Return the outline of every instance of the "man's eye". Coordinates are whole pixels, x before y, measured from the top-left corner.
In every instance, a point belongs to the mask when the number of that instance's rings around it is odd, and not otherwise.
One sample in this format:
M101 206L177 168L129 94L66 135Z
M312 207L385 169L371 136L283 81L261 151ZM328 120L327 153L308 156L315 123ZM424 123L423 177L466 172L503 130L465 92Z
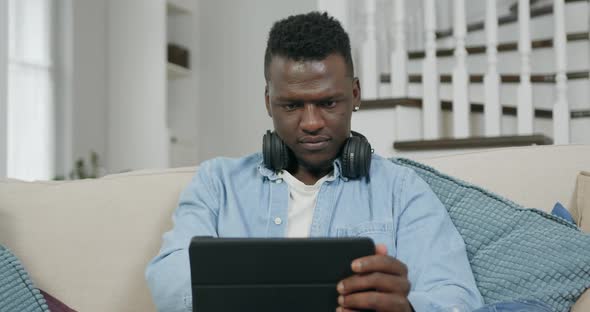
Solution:
M318 104L321 106L327 108L332 108L336 106L337 102L335 101L323 101Z
M285 104L284 107L285 109L291 111L289 110L294 110L302 106L300 105L302 104L296 103L288 103L290 104Z

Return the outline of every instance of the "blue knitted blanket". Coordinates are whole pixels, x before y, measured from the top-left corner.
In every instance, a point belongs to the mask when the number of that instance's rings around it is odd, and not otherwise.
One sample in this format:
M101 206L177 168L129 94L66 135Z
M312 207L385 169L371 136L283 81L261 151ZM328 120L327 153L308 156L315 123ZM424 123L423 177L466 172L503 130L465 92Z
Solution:
M28 275L19 260L6 248L0 245L0 312L49 312L48 306L39 290L34 287Z
M486 304L509 300L534 299L545 302L556 311L568 311L585 289L590 288L590 234L584 234L573 225L562 219L538 210L524 208L506 199L478 187L440 173L428 166L406 159L391 159L395 163L412 169L428 183L447 209L452 220L465 241L469 260L479 289L483 296Z

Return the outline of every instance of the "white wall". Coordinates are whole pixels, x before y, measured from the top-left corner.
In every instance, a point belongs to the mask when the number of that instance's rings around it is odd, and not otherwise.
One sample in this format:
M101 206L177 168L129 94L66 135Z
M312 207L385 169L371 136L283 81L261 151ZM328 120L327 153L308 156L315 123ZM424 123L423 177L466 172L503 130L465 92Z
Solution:
M0 177L5 177L7 172L7 95L7 76L8 70L7 66L8 54L8 23L6 22L8 19L8 12L7 1L0 1Z
M168 135L166 125L166 7L164 0L145 1L135 0L110 0L108 4L107 35L108 40L107 67L108 113L108 145L107 149L109 170L113 172L142 168L158 168L167 167L169 162L168 151Z
M168 80L167 98L168 120L168 126L170 130L170 135L175 141L170 143L170 166L175 167L196 165L198 157L198 127L199 105L198 101L200 72L198 67L199 43L200 34L199 30L199 5L198 0L185 0L181 2L177 0L178 4L191 9L192 13L182 14L169 14L167 18L167 42L181 45L187 48L190 56L189 61L191 72L188 76Z
M321 12L327 12L338 20L346 31L348 32L350 31L349 16L350 15L349 8L350 4L347 3L348 0L318 0L317 9Z
M200 79L199 110L199 162L218 155L237 156L261 150L262 137L266 129L272 129L272 122L265 109L264 102L264 91L263 62L268 32L274 22L289 15L317 10L317 0L286 1L266 0L236 1L232 0L201 0L199 11L200 48L197 52Z
M108 101L107 90L107 53L108 49L107 34L107 0L72 0L71 57L71 113L71 146L70 150L72 154L69 158L72 163L68 164L71 170L74 161L79 158L88 160L90 151L98 153L101 161L104 165L107 157L107 105Z
M236 156L260 150L262 135L266 129L272 129L272 121L266 114L264 107L263 55L268 32L273 22L289 15L337 5L344 0L315 0L293 1L259 0L240 1L228 0L181 0L183 5L195 8L192 16L169 18L168 33L163 33L166 28L164 0L71 0L73 7L72 159L87 157L90 150L97 151L110 172L143 167L162 167L168 164L168 141L165 122L167 113L171 134L177 137L179 143L171 146L170 163L175 166L190 165L219 155ZM164 70L166 38L189 46L193 72L190 77L167 82ZM370 126L362 111L353 117L353 128L364 131L373 139L377 150L384 154L392 153L391 140L382 138L382 131L394 138L393 112L383 112L380 116L386 126L380 130ZM483 11L466 1L468 19L476 19ZM0 122L0 175L3 163L2 122ZM499 12L505 12L512 0L498 0ZM438 12L444 12L444 3L451 0L437 0ZM1 79L0 75L0 117L2 116ZM340 10L343 17L347 10Z

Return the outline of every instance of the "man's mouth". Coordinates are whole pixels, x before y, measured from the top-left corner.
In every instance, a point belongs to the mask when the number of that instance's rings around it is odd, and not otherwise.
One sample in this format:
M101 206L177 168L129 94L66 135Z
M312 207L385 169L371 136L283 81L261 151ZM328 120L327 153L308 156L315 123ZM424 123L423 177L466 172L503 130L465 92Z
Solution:
M330 138L325 136L308 136L300 138L299 142L303 147L305 149L309 151L315 151L320 150L324 148L329 144Z

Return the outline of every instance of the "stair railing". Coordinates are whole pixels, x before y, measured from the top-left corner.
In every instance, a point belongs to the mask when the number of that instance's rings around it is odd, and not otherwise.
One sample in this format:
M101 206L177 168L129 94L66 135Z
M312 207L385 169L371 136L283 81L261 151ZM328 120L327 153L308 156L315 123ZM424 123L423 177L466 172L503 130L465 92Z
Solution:
M376 0L366 0L365 2L365 25L364 23L366 38L361 47L361 85L363 97L366 99L375 99L379 96L378 92L379 86L379 76L377 50L377 39L375 15L376 13Z
M391 55L391 66L390 70L391 76L390 80L391 82L391 96L395 98L398 97L407 97L407 79L408 75L406 67L407 67L408 57L406 46L405 15L405 0L394 0L393 10L392 14L394 17L393 27L394 41L394 46Z
M439 139L442 131L441 122L441 109L439 95L439 76L437 68L436 49L436 12L434 0L424 0L424 21L425 37L426 41L425 46L425 57L422 64L423 106L423 133L424 139Z
M423 29L425 54L422 64L422 111L417 119L421 119L422 139L436 139L441 137L443 120L440 101L440 83L438 69L436 29L436 20L442 6L452 3L453 17L454 67L452 71L452 135L456 138L465 138L470 136L470 119L471 105L469 99L469 90L470 78L467 67L467 55L466 42L467 32L465 10L465 0L438 1L434 0L422 0ZM380 74L383 68L377 63L375 13L377 5L390 5L393 47L391 54L389 86L393 97L407 97L409 88L407 47L413 43L408 34L414 33L417 29L407 29L407 24L415 20L416 13L408 12L406 6L416 8L415 4L400 0L389 2L376 2L376 0L368 0L358 4L364 8L364 20L363 24L365 39L361 48L361 77L364 98L369 99L390 97L384 94L379 95ZM491 137L505 134L502 129L501 78L498 68L498 17L495 0L485 0L485 25L487 68L484 78L484 134ZM570 140L570 112L567 96L567 57L565 23L564 0L554 0L553 4L554 28L553 49L555 53L555 98L553 108L553 135L555 144L567 144ZM518 0L518 52L520 60L519 83L517 90L517 134L522 135L530 135L534 133L535 109L533 103L533 97L531 77L531 56L532 52L530 26L531 21L529 0ZM352 0L342 1L338 3L353 4ZM404 116L398 117L393 122L399 122ZM404 108L400 106L400 115Z
M455 57L455 66L452 75L452 81L453 119L453 136L456 138L464 138L469 137L470 131L470 107L468 94L469 82L469 77L466 64L467 51L465 47L466 27L465 4L464 0L453 0L454 17L453 35L455 43L454 55Z
M517 120L518 135L528 135L533 134L533 128L534 112L532 98L531 70L530 59L531 50L530 21L530 7L529 0L519 0L518 6L519 39L518 46L518 50L520 54L521 65L520 74L520 83L518 87Z
M498 42L497 35L498 24L497 19L496 0L486 0L486 15L485 26L487 42L486 47L488 70L484 77L484 96L485 100L484 109L484 130L486 136L497 136L501 135L501 117L500 92L500 76L497 69L498 58L497 47Z
M566 38L565 23L564 0L554 0L553 13L554 11L554 31L553 48L555 52L556 76L556 100L553 109L553 124L554 140L555 144L568 144L570 139L570 111L567 96L567 75L566 77L567 63Z

